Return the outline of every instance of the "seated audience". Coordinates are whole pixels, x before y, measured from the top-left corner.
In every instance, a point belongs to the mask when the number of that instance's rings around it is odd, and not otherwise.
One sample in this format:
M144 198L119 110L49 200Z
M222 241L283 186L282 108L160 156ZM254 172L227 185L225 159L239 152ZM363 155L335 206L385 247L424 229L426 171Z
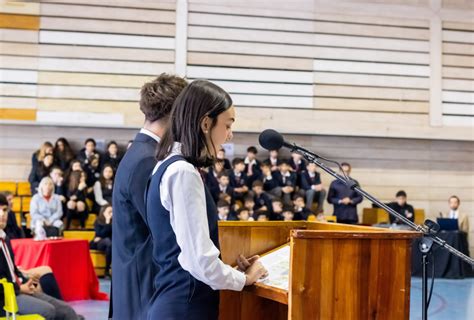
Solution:
M84 144L84 148L80 150L77 156L77 158L81 163L84 169L85 168L91 163L92 158L97 158L100 163L101 157L99 153L96 149L96 142L93 138L89 138L87 139L86 139Z
M254 221L253 217L250 216L248 209L244 208L242 208L237 211L237 217L239 221Z
M256 213L255 211L254 218L255 220L260 222L269 221L268 214L268 212L264 211L257 211Z
M94 250L98 250L105 253L106 257L106 262L104 276L106 278L110 278L110 270L112 255L112 220L113 214L112 205L107 204L102 207L94 225L95 235L94 239L90 242L90 248Z
M63 173L62 169L58 166L53 166L49 175L49 176L52 180L54 185L54 193L58 195L63 205L67 202L66 195L67 197L67 187L65 184Z
M220 148L218 152L216 157L218 161L219 160L223 161L223 167L225 170L229 170L232 169L230 161L225 157L225 150L224 148Z
M210 191L217 204L217 202L222 194L226 194L230 196L233 200L234 189L229 185L229 177L227 173L223 172L221 172L218 176L218 185L211 190Z
M293 203L294 207L294 215L293 220L307 220L310 215L313 214L310 210L306 208L304 198L302 195L296 195L294 197Z
M306 167L306 171L301 173L300 185L301 189L300 190L306 197L306 208L311 210L314 199L318 200L318 206L315 212L319 214L319 213L323 212L323 208L326 195L326 191L323 187L321 181L319 172L317 172L317 168L316 164L309 162Z
M249 215L255 219L256 220L257 220L257 216L255 214L255 204L254 200L252 196L247 196L244 200L243 208L247 209L249 211Z
M69 181L67 193L67 198L69 199L67 203L66 224L67 231L70 227L72 219L77 218L79 219L81 228L84 229L88 214L86 202L87 192L86 173L81 171L73 171L70 176Z
M224 162L221 160L217 160L210 168L209 166L207 173L205 173L205 182L207 187L211 190L218 188L219 183L218 179L218 175L223 172L224 172Z
M258 152L256 148L257 147L252 146L248 148L247 149L247 155L245 159L244 158L245 167L245 171L247 178L247 186L250 188L253 182L254 181L259 178L261 174L260 169L260 163L256 158Z
M233 196L235 200L239 200L242 201L247 194L249 189L247 185L248 179L244 171L245 169L245 164L243 159L239 158L235 158L232 162L233 170L230 171L229 176L229 185L233 188L234 192Z
M407 203L407 195L405 191L401 190L396 193L396 201L388 203L387 205L392 209L409 220L413 222L414 222L414 207ZM389 214L389 219L391 224L403 224L403 221L400 220Z
M357 205L364 199L361 195L347 186L344 182L338 180L334 180L331 184L328 193L328 202L334 205L334 214L337 218L338 223L354 224L358 224ZM351 166L347 163L342 163L341 165L342 169L346 176L355 181L354 179L350 178Z
M286 160L283 160L280 165L278 171L272 173L273 178L277 187L271 190L270 189L270 193L277 197L282 198L285 204L290 205L292 204L292 195L295 190L296 184L296 174L292 172L290 166Z
M54 157L52 153L51 153L44 155L43 159L34 167L30 173L28 181L29 181L31 190L31 194L34 195L37 191L38 185L42 178L47 177L49 174L54 164Z
M112 203L112 198L114 178L114 170L111 164L105 164L102 170L102 173L98 181L95 182L94 187L94 196L95 202L93 212L99 212L101 207Z
M252 189L254 196L254 200L255 204L254 209L257 210L263 210L271 212L272 208L272 204L270 196L263 190L263 185L262 181L258 180L255 180L252 185Z
M94 184L99 180L101 172L100 169L100 164L99 157L95 156L91 156L88 161L90 162L84 166L84 170L87 174L87 179L86 183L89 188L93 188Z
M280 198L276 198L272 200L272 207L271 211L270 220L277 221L283 220L283 212L284 206L283 202Z
M279 168L280 163L281 165L281 161L279 158L279 151L277 150L270 150L269 153L269 158L268 158L262 162L268 165L269 165L272 172L277 171Z
M270 168L270 164L262 163L260 167L261 169L261 173L259 179L259 180L263 182L263 187L264 191L268 192L272 190L277 187L278 187L276 180L274 179L273 178L272 172ZM274 196L272 195L270 194L270 196Z
M115 141L110 141L107 146L107 149L105 155L104 154L103 164L110 164L115 172L117 169L120 162L123 156L119 154L119 150L118 145Z
M5 278L14 285L17 305L19 314L39 314L49 320L58 319L85 319L77 314L68 304L61 300L61 295L55 279L49 267L43 267L22 271L16 266L15 262L14 253L11 246L10 240L3 230L6 226L7 222L7 217L8 203L4 195L0 195L0 242L2 249L0 255L0 278ZM0 290L0 301L3 306L4 296L3 287ZM41 192L41 187L39 192L35 197L39 196ZM51 195L52 193L52 184L51 186Z
M61 168L64 171L68 169L70 165L70 163L74 158L74 153L71 148L69 143L65 138L61 137L56 142L54 148L54 154L55 164Z
M224 200L219 200L217 204L218 216L218 220L221 221L225 221L236 220L230 212L230 203Z
M8 191L5 191L0 193L0 195L6 196L5 197L8 203L8 207L7 209L8 213L8 217L6 226L4 229L4 231L7 235L9 239L25 238L25 234L22 228L18 225L15 213L12 210L13 206L14 196L12 192ZM17 200L20 201L20 199Z
M47 141L42 144L40 148L33 153L32 156L31 163L32 161L32 167L31 172L35 172L37 165L38 167L39 162L42 162L46 154L53 154L54 152L54 148L51 142Z
M460 198L455 195L454 195L450 197L448 201L449 205L449 213L445 214L442 214L442 217L447 218L458 219L459 230L468 233L470 232L470 229L468 217L465 213L459 210L460 204Z
M303 157L301 154L294 152L292 154L291 152L291 157L289 160L289 164L294 172L298 174L306 170L306 164L304 159L303 161Z
M82 165L80 161L76 159L75 159L71 161L70 165L65 174L66 182L67 185L69 178L72 172L77 171L81 172L84 171L82 167Z
M293 221L294 219L294 213L290 207L285 207L282 213L282 220L285 221Z
M41 181L38 187L38 193L33 196L31 200L30 207L31 223L30 227L32 231L37 239L43 239L49 236L58 236L62 233L63 225L62 218L63 214L61 201L59 196L54 193L54 184L50 177L44 177Z

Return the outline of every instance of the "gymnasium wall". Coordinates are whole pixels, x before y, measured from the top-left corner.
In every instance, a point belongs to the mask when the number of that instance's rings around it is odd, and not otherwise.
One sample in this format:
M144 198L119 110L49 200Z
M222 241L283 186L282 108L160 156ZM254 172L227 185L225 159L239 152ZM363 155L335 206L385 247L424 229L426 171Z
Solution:
M0 0L0 179L26 180L31 154L45 139L53 141L60 136L69 137L78 148L89 135L105 142L113 138L125 144L143 123L137 104L140 85L162 72L176 73L189 79L208 78L230 91L237 109L235 155L242 155L248 145L257 145L257 133L270 127L290 135L289 137L332 158L350 161L354 166L354 175L368 191L388 201L400 189L406 189L411 202L432 217L445 210L447 198L453 193L461 196L463 210L469 213L474 225L474 2L467 0L394 0L295 1L196 0L182 1L80 0L10 1ZM330 183L329 176L322 176L326 185Z

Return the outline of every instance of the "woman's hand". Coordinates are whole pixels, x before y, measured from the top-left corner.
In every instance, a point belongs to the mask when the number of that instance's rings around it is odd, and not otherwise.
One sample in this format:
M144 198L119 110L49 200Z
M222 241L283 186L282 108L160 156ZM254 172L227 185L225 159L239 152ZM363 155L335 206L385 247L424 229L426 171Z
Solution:
M244 272L257 260L260 258L258 255L255 255L247 259L241 254L237 257L237 261L238 269L239 271Z
M245 272L246 276L246 282L245 284L246 286L254 284L258 279L266 277L268 274L268 272L264 267L260 261L256 260Z
M24 294L31 295L35 293L35 288L33 280L29 279L28 281L20 286L20 293Z

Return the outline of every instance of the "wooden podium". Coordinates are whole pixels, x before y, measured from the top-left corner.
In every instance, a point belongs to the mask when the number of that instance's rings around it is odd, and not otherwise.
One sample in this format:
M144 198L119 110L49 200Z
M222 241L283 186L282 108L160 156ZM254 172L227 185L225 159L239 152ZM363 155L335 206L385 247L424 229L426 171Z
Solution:
M283 319L408 319L409 313L411 258L411 242L422 234L409 231L396 231L378 228L318 222L297 221L293 222L219 222L219 233L222 258L225 263L235 265L236 259L239 253L249 256L256 254L261 255L286 243L290 242L289 291L258 283L250 287L246 287L243 292L221 291L220 320Z

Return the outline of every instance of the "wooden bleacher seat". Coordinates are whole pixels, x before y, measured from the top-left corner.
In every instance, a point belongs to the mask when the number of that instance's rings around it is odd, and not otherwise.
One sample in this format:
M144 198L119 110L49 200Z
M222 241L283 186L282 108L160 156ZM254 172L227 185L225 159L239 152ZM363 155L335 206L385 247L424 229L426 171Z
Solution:
M30 211L31 196L22 196L21 199L21 212L25 213Z
M384 223L389 222L389 215L384 209L380 208L363 208L363 225L372 225L380 223ZM414 222L417 224L423 224L425 220L425 213L424 209L414 209L414 213L415 217Z
M19 198L17 197L13 199L12 211L16 213L21 213L22 211L22 203L21 198Z
M86 229L94 229L94 224L97 217L97 215L93 213L90 213L86 221L85 226ZM76 229L77 229L80 227L80 223L78 219L73 219L71 222L71 228ZM65 217L65 215L62 216Z
M16 194L17 190L17 186L16 182L12 181L1 181L0 184L0 192L7 191L11 192L12 194Z
M415 213L414 211L415 218L414 222L419 225L424 224L425 218L425 213L424 209L414 209Z
M95 233L94 231L73 230L72 230L67 230L63 232L63 237L66 239L80 239L84 240L91 241L94 239Z
M20 196L31 196L31 192L30 183L28 182L18 182L17 185L17 195Z
M15 212L15 216L17 223L17 225L21 227L22 225L22 213L20 212Z

